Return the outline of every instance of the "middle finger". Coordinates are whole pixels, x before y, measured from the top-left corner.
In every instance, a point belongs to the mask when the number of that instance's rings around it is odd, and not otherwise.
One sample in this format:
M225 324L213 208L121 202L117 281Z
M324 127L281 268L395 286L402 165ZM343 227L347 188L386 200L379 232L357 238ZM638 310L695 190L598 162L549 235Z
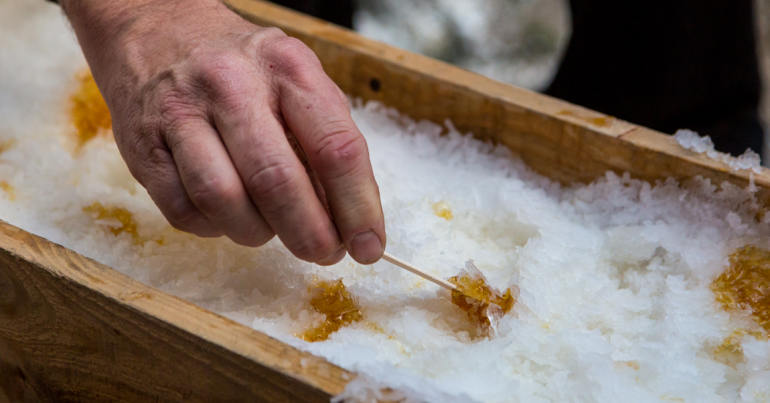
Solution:
M342 244L336 229L317 196L304 167L289 144L283 127L272 112L265 96L261 102L259 97L252 97L250 102L236 108L219 108L215 114L216 125L249 194L265 219L288 249L297 257L306 261L327 263L330 257L337 256Z

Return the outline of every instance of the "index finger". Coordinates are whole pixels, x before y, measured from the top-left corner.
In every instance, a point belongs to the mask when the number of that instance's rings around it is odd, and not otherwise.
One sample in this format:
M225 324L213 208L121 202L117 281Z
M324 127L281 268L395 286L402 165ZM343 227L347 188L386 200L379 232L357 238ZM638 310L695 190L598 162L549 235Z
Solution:
M306 153L310 166L316 173L326 193L330 212L343 242L353 258L361 263L370 264L378 260L383 254L386 242L383 213L378 189L371 165L366 141L353 121L344 95L318 65L318 71L299 79L282 83L281 111L288 127L292 130Z

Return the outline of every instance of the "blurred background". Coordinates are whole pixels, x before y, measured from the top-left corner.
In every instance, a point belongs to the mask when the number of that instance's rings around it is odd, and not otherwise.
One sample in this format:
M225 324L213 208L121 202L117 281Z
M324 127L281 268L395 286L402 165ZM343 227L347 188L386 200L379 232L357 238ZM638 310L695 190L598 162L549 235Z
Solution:
M760 61L760 70L763 82L763 94L761 106L761 113L765 130L765 147L762 154L763 158L763 164L767 166L770 161L770 149L768 145L770 137L770 105L770 0L755 0L756 19L757 23L758 43L757 48Z
M539 91L544 90L554 77L560 60L567 46L571 31L569 6L567 0L359 0L358 8L353 18L353 27L367 37L448 62L504 82Z
M747 26L752 1L759 75L764 83L759 110L761 126L770 127L770 0L708 1L691 0L635 2L592 0L582 0L581 29L581 51L570 59L570 73L559 77L549 93L612 115L617 104L627 104L615 111L618 117L670 133L679 128L689 128L713 137L718 148L738 155L750 146L770 160L768 141L761 145L761 131L756 122L756 99L759 95L756 70L738 67L754 64L748 40L752 33ZM367 37L445 61L507 83L541 92L549 88L565 55L572 31L572 16L569 0L356 0L345 9L338 4L351 4L348 0L275 0L291 7L355 29ZM607 47L625 62L596 71L597 67L617 63L618 57L597 53L593 65L580 65L587 45ZM603 80L620 84L619 88L599 91L594 97L581 95L596 91L588 84L570 86L577 81ZM634 54L634 45L659 59L641 68ZM735 132L748 133L759 141L733 141ZM621 69L639 79L629 84L617 71ZM631 29L648 35L638 38L623 35ZM668 81L655 81L650 77L667 77ZM595 32L587 32L586 26L596 26ZM634 94L633 102L627 102L628 94ZM667 67L678 63L678 70Z

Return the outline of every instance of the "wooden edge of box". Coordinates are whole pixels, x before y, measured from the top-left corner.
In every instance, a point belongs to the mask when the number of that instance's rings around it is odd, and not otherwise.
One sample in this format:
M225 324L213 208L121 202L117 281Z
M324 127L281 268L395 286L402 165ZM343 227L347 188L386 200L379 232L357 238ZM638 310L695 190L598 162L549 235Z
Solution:
M259 0L223 0L230 8L257 25L277 27L299 39L316 52L327 73L344 92L367 101L374 100L394 108L416 120L425 119L442 124L448 117L461 132L472 132L476 137L505 145L536 171L562 183L590 182L610 171L620 174L628 171L633 177L654 182L672 177L682 182L696 176L709 178L716 183L727 181L745 189L752 179L758 188L756 197L767 206L770 199L770 171L766 168L736 171L726 164L695 153L680 146L669 136L551 97L502 83L442 62L367 39L347 29Z
M0 401L114 401L233 402L254 401L277 402L328 402L331 396L341 393L354 375L322 359L296 349L268 336L138 282L116 271L65 248L0 221Z

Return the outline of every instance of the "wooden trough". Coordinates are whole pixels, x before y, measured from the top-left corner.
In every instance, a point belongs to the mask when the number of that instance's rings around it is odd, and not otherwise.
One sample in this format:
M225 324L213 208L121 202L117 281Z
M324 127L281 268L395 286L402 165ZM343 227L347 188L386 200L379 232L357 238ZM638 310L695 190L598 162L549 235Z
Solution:
M133 280L108 267L0 221L0 402L50 402L113 401L144 402L326 402L341 391L356 375L253 330ZM538 172L565 183L592 181L610 170L650 181L672 177L682 180L699 175L718 183L728 181L744 188L749 184L749 171L735 172L722 164L683 149L669 136L542 95L500 83L432 59L383 45L336 26L257 0L228 0L229 6L250 21L263 26L275 26L302 40L318 54L326 71L346 93L368 100L378 100L415 118L440 122L449 117L461 132L472 131L477 137L506 145ZM766 206L770 195L770 174L764 169L754 176L759 198Z

